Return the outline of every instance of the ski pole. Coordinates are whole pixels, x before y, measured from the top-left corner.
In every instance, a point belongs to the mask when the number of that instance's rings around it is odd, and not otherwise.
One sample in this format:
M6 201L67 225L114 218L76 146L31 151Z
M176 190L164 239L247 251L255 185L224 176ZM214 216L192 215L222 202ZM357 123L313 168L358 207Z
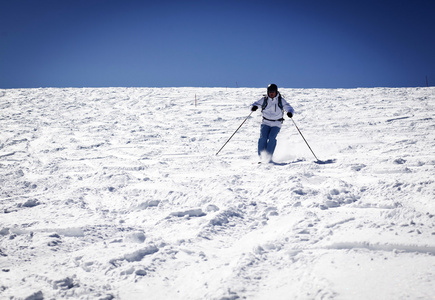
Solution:
M293 119L293 118L290 119L294 122L293 123L304 140L308 147L309 148L316 159L318 162L319 160L316 156L311 148L305 138L301 132Z
M226 145L236 133L246 121L249 118L253 112L252 110L251 112L245 119L237 129L226 142L216 154L217 156L219 153Z

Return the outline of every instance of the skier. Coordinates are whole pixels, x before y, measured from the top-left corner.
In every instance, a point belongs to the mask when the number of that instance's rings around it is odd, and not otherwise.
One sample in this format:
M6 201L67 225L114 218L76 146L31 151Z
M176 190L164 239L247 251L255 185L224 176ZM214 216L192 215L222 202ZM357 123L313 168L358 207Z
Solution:
M262 114L263 118L261 126L260 135L258 142L258 154L261 160L262 161L271 162L272 158L277 142L276 138L282 126L284 111L286 111L289 118L292 118L294 111L293 107L283 98L281 97L276 84L269 84L267 88L267 96L266 96L255 102L251 106L251 110L256 111L260 106L262 109Z

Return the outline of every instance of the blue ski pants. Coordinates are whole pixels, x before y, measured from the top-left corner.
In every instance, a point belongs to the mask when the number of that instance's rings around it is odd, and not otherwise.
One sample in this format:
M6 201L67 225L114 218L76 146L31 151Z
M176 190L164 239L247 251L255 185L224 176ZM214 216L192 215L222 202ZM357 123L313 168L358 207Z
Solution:
M258 143L258 155L260 156L263 151L265 151L271 156L272 156L275 150L277 142L276 138L280 130L280 127L271 127L267 125L263 124L261 126L260 137Z

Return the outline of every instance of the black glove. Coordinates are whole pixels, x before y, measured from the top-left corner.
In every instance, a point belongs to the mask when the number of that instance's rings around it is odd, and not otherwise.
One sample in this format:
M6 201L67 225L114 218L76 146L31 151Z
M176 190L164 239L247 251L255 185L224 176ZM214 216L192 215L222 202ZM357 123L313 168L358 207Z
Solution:
M293 117L293 114L290 112L288 112L287 115L290 119L291 118Z
M251 111L255 111L259 108L257 106L253 106L251 109Z

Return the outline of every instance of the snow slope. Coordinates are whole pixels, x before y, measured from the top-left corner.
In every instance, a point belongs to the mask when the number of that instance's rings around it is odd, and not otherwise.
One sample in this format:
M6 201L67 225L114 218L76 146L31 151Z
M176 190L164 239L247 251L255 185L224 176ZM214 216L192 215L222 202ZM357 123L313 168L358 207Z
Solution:
M219 155L214 155L249 114L249 105L263 95L265 89L185 88L48 88L0 90L0 298L5 299L392 299L434 299L435 291L435 88L313 89L281 89L282 93L296 110L294 119L320 161L336 160L328 164L318 164L290 120L284 121L274 159L280 164L257 164L256 147L261 119L259 111L252 115Z

